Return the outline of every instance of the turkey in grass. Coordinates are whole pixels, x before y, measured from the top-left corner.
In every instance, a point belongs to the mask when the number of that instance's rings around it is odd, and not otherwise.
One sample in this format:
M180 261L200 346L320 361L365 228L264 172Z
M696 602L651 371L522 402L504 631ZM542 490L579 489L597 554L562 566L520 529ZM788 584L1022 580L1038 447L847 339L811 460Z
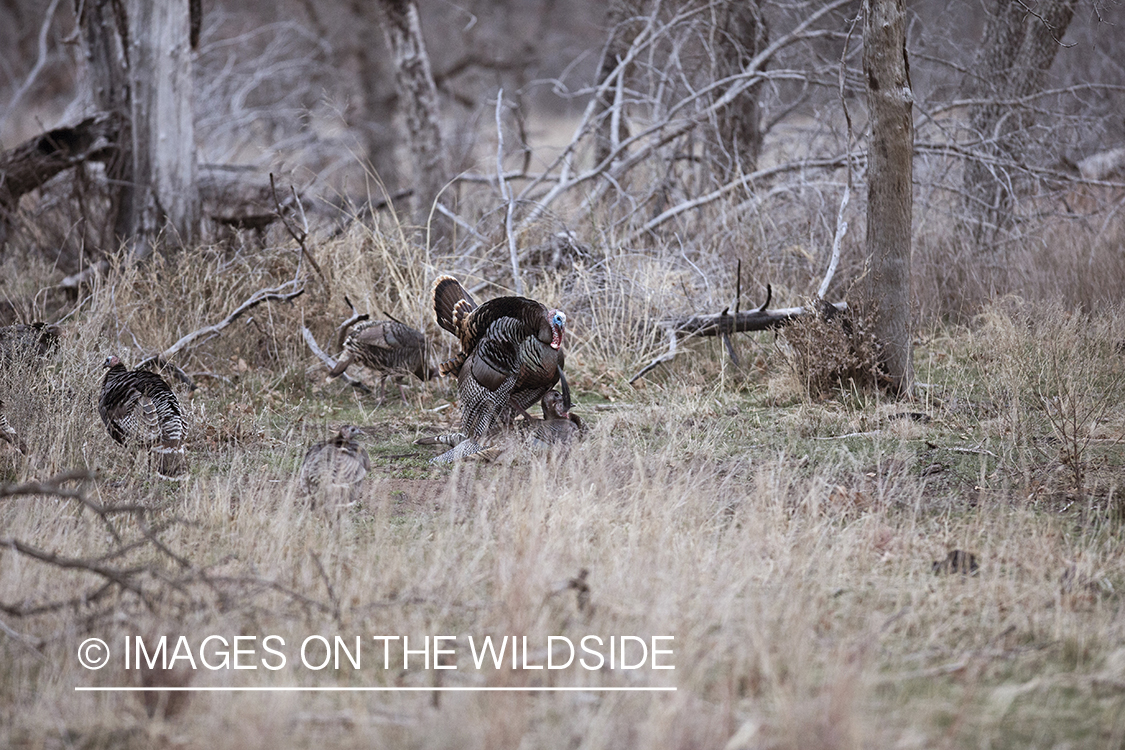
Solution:
M528 439L528 446L539 449L568 444L577 439L585 431L585 425L581 418L570 412L570 405L558 390L550 390L542 397L541 404L543 416Z
M26 361L38 357L45 357L57 348L60 336L60 326L39 322L28 324L16 324L0 327L0 364L6 364L16 361Z
M385 399L385 387L387 376L400 377L404 374L412 374L424 381L436 375L436 370L427 366L425 337L422 333L396 320L362 321L348 330L341 345L343 352L336 365L329 373L329 378L340 377L352 363L358 363L380 374L379 403ZM406 397L400 381L400 392L405 403Z
M315 444L308 449L301 465L298 478L302 492L308 495L324 495L328 505L338 507L354 504L358 498L360 486L370 467L368 453L358 443L355 438L362 433L361 429L352 425L343 425L335 437Z
M461 351L438 368L442 375L457 375L463 440L452 450L433 460L447 462L481 451L483 440L496 430L510 424L518 414L528 415L526 410L561 380L564 402L570 404L569 392L563 372L564 354L562 349L566 320L565 313L549 309L539 302L519 296L499 297L478 305L460 283L450 276L441 276L433 284L432 295L437 325L458 337Z
M179 479L188 470L183 445L185 426L180 404L171 388L158 374L145 370L128 370L114 354L103 363L107 369L99 401L99 412L112 438L119 443L133 449L145 447L151 452L157 473L164 478Z
M0 400L0 442L5 442L10 444L22 454L26 454L27 450L25 445L16 432L9 424L3 412L4 401Z

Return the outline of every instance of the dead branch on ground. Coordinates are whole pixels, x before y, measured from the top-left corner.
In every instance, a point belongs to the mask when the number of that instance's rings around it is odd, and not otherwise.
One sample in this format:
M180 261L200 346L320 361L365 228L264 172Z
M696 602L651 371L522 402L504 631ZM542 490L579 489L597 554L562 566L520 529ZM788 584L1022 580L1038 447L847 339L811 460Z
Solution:
M335 368L337 362L320 348L310 330L306 327L302 326L302 335L306 343L311 350L330 372ZM339 376L347 383L358 390L367 395L372 395L373 391L365 384L344 372Z
M731 333L769 330L779 328L811 312L808 308L802 306L770 310L766 309L772 296L772 289L768 287L767 301L755 311L729 313L729 307L716 314L701 314L660 321L656 325L664 330L668 339L668 351L655 358L629 380L631 385L658 366L674 359L680 352L678 345L681 340L699 336L720 336L728 340ZM846 313L847 303L841 302L832 304L824 303L824 313L829 314Z
M208 340L215 336L249 310L265 301L289 301L303 294L305 289L303 280L294 279L277 287L259 290L252 295L222 320L215 324L203 327L184 336L170 347L157 355L147 358L137 365L137 368L143 368L155 363L169 360L184 349L201 343L200 339ZM190 385L190 378L178 368L174 369L178 371L178 377L187 378Z

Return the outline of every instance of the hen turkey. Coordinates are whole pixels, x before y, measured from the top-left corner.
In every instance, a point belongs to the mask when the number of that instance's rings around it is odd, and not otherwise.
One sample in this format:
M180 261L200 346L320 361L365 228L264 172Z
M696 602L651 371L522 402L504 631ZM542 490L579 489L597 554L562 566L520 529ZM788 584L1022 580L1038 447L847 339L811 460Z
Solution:
M180 404L171 388L159 375L145 370L127 370L117 356L111 356L103 363L107 370L99 401L99 412L112 438L119 443L131 448L147 447L152 455L157 473L164 478L178 479L188 470L183 445L185 426Z
M21 453L26 454L26 447L16 432L9 424L3 412L3 401L0 399L0 442L5 442L9 443Z
M384 401L386 379L390 376L400 377L404 374L412 374L424 381L429 379L436 373L426 364L426 344L424 334L396 320L363 321L349 330L342 343L343 352L336 365L329 373L330 378L341 376L352 363L358 363L380 374L379 402ZM406 398L400 381L400 392L405 403Z
M564 397L559 391L551 390L544 395L541 401L543 417L527 441L530 446L536 448L546 448L559 444L567 444L576 439L586 428L580 417L571 413Z
M453 460L482 450L481 441L497 429L511 423L516 415L523 414L560 380L564 362L563 345L566 317L560 310L549 310L539 302L519 296L499 297L478 305L458 281L450 276L441 276L434 283L432 293L436 321L441 328L454 334L459 340L460 350L454 357L438 367L442 375L457 375L461 418L461 432L466 439L435 461Z
M0 363L46 356L57 347L59 338L59 326L37 322L30 324L17 324L0 327Z
M337 506L354 504L358 497L361 483L370 468L368 453L354 439L363 432L357 427L344 424L334 438L315 444L308 449L302 463L298 477L301 490L310 495L322 493L330 505Z

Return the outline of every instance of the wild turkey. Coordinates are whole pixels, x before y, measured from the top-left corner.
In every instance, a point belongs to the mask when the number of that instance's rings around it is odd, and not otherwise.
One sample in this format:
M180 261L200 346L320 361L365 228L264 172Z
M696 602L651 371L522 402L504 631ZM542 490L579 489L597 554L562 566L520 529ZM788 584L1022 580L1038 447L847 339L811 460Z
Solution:
M436 374L436 370L427 367L425 338L422 333L402 323L392 320L362 321L348 331L342 343L343 352L336 365L329 373L330 378L340 377L354 361L380 374L379 403L385 401L385 384L388 376L394 376L400 380L400 394L406 403L405 390L401 383L401 375L411 373L424 382Z
M544 395L541 401L543 416L528 439L529 446L536 448L546 448L560 444L567 444L579 437L586 427L581 418L570 412L563 395L559 391L551 390Z
M17 324L0 327L0 363L6 363L16 360L26 360L36 357L48 356L57 346L59 338L59 326L37 322L29 324Z
M964 575L977 575L979 571L979 564L975 554L962 550L957 549L949 551L945 559L932 562L932 570L934 574L960 573Z
M147 447L152 455L157 473L164 478L178 479L188 470L183 445L184 421L179 402L169 385L157 374L144 370L128 371L116 355L107 358L104 364L107 369L99 401L99 412L112 438L119 443L131 448Z
M560 310L549 310L539 302L518 296L498 297L478 306L459 282L450 276L441 276L435 281L432 291L435 317L439 326L457 336L461 347L456 356L439 366L442 375L457 374L461 419L461 432L466 438L452 450L433 460L440 462L454 460L481 450L481 440L497 429L510 424L518 413L527 416L527 408L540 400L561 379L564 356L562 349L566 318Z
M0 399L0 442L5 442L9 443L22 454L26 454L26 447L21 439L20 440L16 432L9 424L3 412L3 401Z
M309 495L323 494L331 506L353 505L358 497L361 483L370 468L368 453L354 440L363 430L352 425L343 425L334 438L315 444L308 449L302 463L298 477L301 491Z

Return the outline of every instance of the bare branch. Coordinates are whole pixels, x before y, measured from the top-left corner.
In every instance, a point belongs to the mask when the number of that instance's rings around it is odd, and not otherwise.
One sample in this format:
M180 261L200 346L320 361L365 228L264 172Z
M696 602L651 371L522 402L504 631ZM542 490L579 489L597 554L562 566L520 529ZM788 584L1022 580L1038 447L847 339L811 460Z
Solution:
M851 158L851 149L853 138L853 125L847 105L845 86L846 63L850 38L859 19L858 14L850 26L841 56L839 71L839 97L846 124L846 136L847 158L846 171L847 179L837 214L836 225L830 259L825 275L817 291L817 299L823 300L832 281L839 262L842 241L848 229L844 216L850 197L853 173Z
M352 313L354 313L337 328L336 349L342 349L344 340L350 328L359 322L370 319L370 315L357 313L350 299L345 295L345 301Z
M201 328L186 335L160 354L142 361L137 367L146 366L160 359L169 360L181 351L193 345L201 338L215 336L249 310L265 301L289 301L303 294L305 289L303 280L294 279L277 287L259 290L218 323Z
M322 362L329 371L333 370L337 363L335 359L325 353L318 345L310 330L306 327L302 326L302 335L306 343L310 349ZM339 377L345 380L348 384L366 394L370 396L373 392L368 386L344 372Z
M295 189L291 184L290 188L294 202L300 214L302 222L302 227L299 232L293 225L287 214L283 209L277 194L274 176L272 171L269 175L271 192L277 213L290 236L298 243L303 257L308 259L327 288L328 284L326 277L308 247L306 242L308 237L308 225L303 206Z
M503 162L504 143L502 121L503 89L499 89L498 93L495 114L497 133L497 168L498 182L501 193L501 198L505 201L506 207L505 225L514 282L514 288L517 295L523 296L524 291L513 225L514 202L511 188L504 179Z

